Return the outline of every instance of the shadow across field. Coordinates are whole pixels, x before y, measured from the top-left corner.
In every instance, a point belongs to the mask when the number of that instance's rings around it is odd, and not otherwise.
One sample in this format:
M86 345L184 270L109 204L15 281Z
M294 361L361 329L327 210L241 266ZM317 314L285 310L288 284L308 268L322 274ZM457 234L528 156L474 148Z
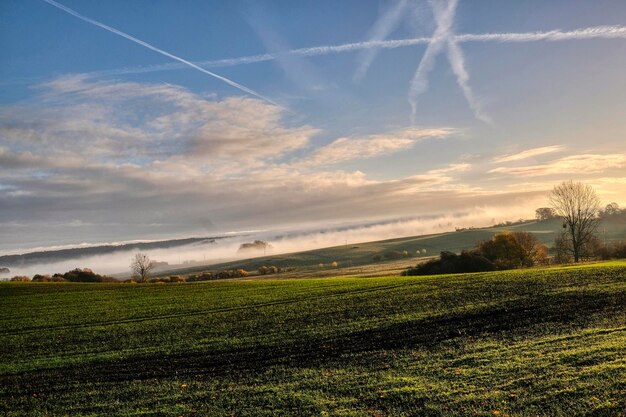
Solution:
M407 320L386 325L377 325L370 329L321 337L303 337L283 340L278 343L215 351L134 357L114 362L94 362L78 367L59 368L1 376L0 384L15 394L26 393L30 390L41 392L58 389L68 383L103 382L107 383L146 379L170 378L180 376L208 377L229 374L240 374L256 373L272 366L309 367L319 365L331 359L340 360L342 356L371 351L420 347L435 350L440 343L460 338L487 336L502 338L526 337L530 335L554 334L554 330L564 331L577 329L598 321L598 317L621 315L626 311L626 290L606 292L579 291L538 294L534 296L428 318Z

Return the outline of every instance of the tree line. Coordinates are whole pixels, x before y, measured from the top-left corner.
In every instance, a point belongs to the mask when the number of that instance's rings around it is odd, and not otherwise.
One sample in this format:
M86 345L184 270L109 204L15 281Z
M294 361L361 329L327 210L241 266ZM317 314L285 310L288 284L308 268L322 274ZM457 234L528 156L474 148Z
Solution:
M590 185L569 180L555 186L549 195L550 207L538 208L535 213L537 220L547 220L556 219L560 220L562 229L555 240L553 250L554 254L553 261L557 263L577 262L593 257L601 259L620 258L626 257L626 241L622 241L602 244L597 235L599 220L619 216L626 216L626 210L620 208L617 203L610 203L602 210L598 195ZM442 252L439 258L418 265L405 271L403 275L421 275L445 273L474 272L529 267L548 262L548 248L529 232L504 232L496 234L488 241L479 242L476 248L464 251L459 255L449 252Z

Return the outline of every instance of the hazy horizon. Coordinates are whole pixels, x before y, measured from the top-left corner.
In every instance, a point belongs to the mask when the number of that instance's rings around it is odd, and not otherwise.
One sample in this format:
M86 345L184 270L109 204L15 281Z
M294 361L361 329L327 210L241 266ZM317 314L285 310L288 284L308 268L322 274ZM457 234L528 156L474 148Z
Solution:
M99 255L78 256L74 258L16 266L10 266L10 272L1 277L25 275L62 273L77 268L89 268L100 274L120 274L127 273L130 260L135 253L146 253L153 261L170 263L170 266L193 263L207 264L261 256L281 254L397 238L451 232L457 228L480 227L489 226L512 219L498 217L502 214L483 209L471 212L457 213L449 215L380 220L375 222L328 225L324 228L293 229L254 231L232 235L196 236L192 237L229 237L225 239L219 239L213 244L195 243L167 248L145 249L121 249L115 252ZM35 248L8 252L0 254L19 254L40 251L90 247L104 245L121 245L137 241L126 242L99 242ZM267 253L254 251L238 252L240 245L257 239L267 241L271 246Z

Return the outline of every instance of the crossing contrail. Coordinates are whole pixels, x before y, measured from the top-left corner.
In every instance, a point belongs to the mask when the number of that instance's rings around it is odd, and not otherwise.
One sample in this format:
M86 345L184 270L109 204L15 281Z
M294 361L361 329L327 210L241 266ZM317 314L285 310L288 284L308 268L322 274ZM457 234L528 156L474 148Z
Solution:
M249 94L277 106L283 108L279 104L247 87L220 75L207 70L194 63L163 50L121 31L102 23L82 15L72 9L65 6L53 0L42 0L47 3L79 19L108 31L131 41L192 68L222 81L229 85Z
M597 26L567 31L553 30L540 32L508 33L455 34L452 27L456 7L458 0L449 0L447 9L440 12L435 32L432 37L386 40L382 39L396 23L398 11L393 9L388 19L383 21L371 40L335 45L326 45L294 49L275 53L269 53L216 60L192 62L165 51L119 30L87 17L53 0L42 0L47 3L77 18L113 33L176 61L175 63L100 71L89 73L96 76L118 75L173 70L189 67L218 79L244 92L282 108L279 104L247 87L204 68L245 65L276 60L282 56L289 55L308 57L362 51L408 47L419 45L428 45L410 84L408 97L414 119L416 113L417 97L428 89L428 75L432 69L435 58L445 47L450 64L465 97L477 118L490 123L489 117L482 112L480 105L469 86L469 75L465 68L464 55L458 44L469 42L496 42L505 43L578 40L591 39L626 39L626 26ZM357 70L356 79L364 75L376 52L366 56ZM403 10L405 1L399 0L397 10Z
M446 44L451 30L458 0L450 0L446 8L437 19L437 27L427 47L410 84L409 90L408 99L412 112L412 120L414 121L417 109L417 96L426 91L428 87L428 75L433 68L435 58Z
M458 44L458 42L455 37L452 27L447 38L447 57L450 64L451 68L457 79L457 83L461 89L468 104L474 113L475 117L489 124L493 123L490 117L484 113L480 102L471 89L469 82L469 74L466 68L464 55L462 50ZM441 20L445 17L444 10L435 3L432 3L433 12L436 20L439 24Z
M286 54L307 57L353 52L370 49L393 49L428 44L432 42L432 38L426 37L389 40L378 40L301 48L294 49L278 53L269 53L231 58L195 62L195 65L212 68L252 64L276 60L280 54ZM542 32L510 33L458 34L451 38L457 43L476 42L499 42L504 43L577 40L590 39L626 39L626 26L599 26L567 31L555 30ZM186 65L174 63L125 68L101 71L94 74L101 75L118 75L153 72L184 69Z
M398 25L408 4L408 0L398 0L395 5L379 18L370 31L371 33L370 40L375 41L384 40ZM370 66L376 57L379 48L366 48L361 54L359 64L353 78L353 80L358 82L362 80L367 72Z

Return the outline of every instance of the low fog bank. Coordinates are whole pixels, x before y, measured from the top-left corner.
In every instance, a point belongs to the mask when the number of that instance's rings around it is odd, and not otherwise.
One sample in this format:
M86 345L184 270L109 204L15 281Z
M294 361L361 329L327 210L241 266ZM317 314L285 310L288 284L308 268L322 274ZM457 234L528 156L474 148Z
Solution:
M518 220L524 217L529 219L528 210L519 210L519 212L509 209L505 211L493 208L476 208L471 211L435 216L422 216L348 225L337 225L331 228L315 229L287 232L280 234L261 236L273 246L273 253L282 253L297 252L328 247L406 237L451 232L457 228L478 227L486 227L509 220Z
M339 224L314 227L303 230L266 231L231 237L227 239L219 239L210 244L192 244L173 248L141 250L153 260L159 262L167 262L160 269L173 269L182 266L210 264L248 258L309 250L355 243L454 231L456 228L489 226L503 221L529 217L527 210L520 208L518 213L515 209L508 208L504 210L491 207L479 207L463 213L455 213L437 216L423 216L410 218L394 219L347 224ZM130 276L130 263L137 249L95 256L89 256L55 262L11 268L10 274L5 273L0 277L5 278L17 275L25 275L62 273L77 268L89 268L100 274L119 275ZM265 249L240 251L240 246L255 240L267 241L272 246Z

